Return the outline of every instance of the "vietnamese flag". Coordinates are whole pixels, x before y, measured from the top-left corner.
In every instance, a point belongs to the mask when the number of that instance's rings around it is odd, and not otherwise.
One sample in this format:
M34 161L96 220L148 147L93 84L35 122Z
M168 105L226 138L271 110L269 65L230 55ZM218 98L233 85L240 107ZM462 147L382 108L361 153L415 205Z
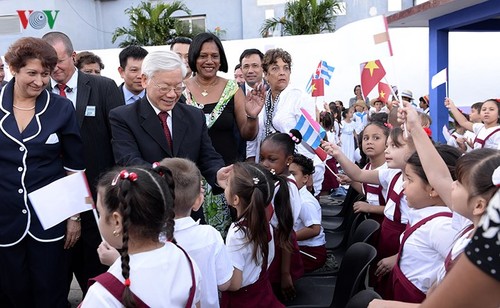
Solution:
M319 78L315 79L313 77L312 82L312 97L324 96L324 80L323 78Z
M365 62L361 64L361 87L364 97L366 97L380 81L384 77L386 73L380 61L378 60L373 61Z
M391 93L391 89L389 85L385 83L381 82L379 82L378 85L378 97L383 103L387 103L389 99L389 97Z

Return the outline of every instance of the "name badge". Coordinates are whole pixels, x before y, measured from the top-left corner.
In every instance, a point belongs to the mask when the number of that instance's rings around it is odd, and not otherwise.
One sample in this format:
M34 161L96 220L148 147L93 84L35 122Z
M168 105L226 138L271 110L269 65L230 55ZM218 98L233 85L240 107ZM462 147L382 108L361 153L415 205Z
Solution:
M88 117L95 117L96 113L96 107L94 106L88 106L86 107L85 116Z

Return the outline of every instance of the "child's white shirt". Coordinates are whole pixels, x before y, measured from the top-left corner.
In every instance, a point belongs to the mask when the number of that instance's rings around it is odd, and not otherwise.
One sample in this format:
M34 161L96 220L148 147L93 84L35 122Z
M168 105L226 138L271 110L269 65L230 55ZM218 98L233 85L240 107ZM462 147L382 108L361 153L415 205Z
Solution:
M473 126L473 131L478 139L484 140L486 137L496 130L500 129L500 125L494 126L487 129L485 128L483 123L474 123ZM500 131L497 131L497 132L490 136L486 141L483 147L483 148L487 148L498 149L500 145ZM481 144L477 143L474 143L474 149L482 148Z
M218 285L222 285L231 279L233 272L233 267L228 253L221 235L216 229L209 225L201 225L190 217L175 219L175 226L174 237L179 245L186 250L190 256L197 264L202 274L203 278L201 282L201 301L200 303L202 307L219 307Z
M389 193L388 189L392 180L401 170L397 169L388 168L384 169L378 170L379 178L380 183L387 192L385 196L386 203L384 211L384 214L389 220L394 221L394 214L396 207L396 203L389 198ZM409 209L406 197L403 192L400 201L401 223L407 224L409 220ZM399 194L403 191L403 175L400 175L394 186L394 191Z
M168 241L163 247L149 251L130 255L130 271L131 291L150 307L185 307L187 302L189 291L192 286L191 273L191 269L187 257L178 247ZM112 307L121 308L124 306L100 284L96 282L89 289L82 303L82 307ZM196 290L192 308L200 301L201 291L201 274L195 262L192 261L196 284ZM124 279L122 275L121 260L119 257L111 266L108 271L123 283Z
M239 227L234 223L232 223L228 231L226 239L226 245L233 267L243 272L242 273L243 278L242 283L242 287L250 285L257 281L261 272L262 264L262 257L259 248L257 255L258 262L252 259L253 244L248 243L248 241L243 230ZM268 261L267 266L269 267L275 255L275 248L272 229L268 223L271 240L268 242L269 246Z
M368 193L364 192L364 188L362 185L363 193L365 194L366 198L366 202L370 204L371 205L378 206L380 205L379 198L378 194ZM366 169L369 170L379 170L388 169L387 164L385 161L382 165L374 169L372 169L370 165L370 169ZM389 188L382 185L380 185L382 187L382 196L386 197L387 195L387 189ZM377 188L379 185L375 184L371 184L367 183L368 186L371 186ZM383 206L385 205L384 203Z
M302 205L301 195L300 197L299 191L295 183L295 179L293 175L289 175L287 178L293 181L287 181L288 189L289 189L290 201L291 211L292 209L293 223L295 224L299 216L301 209ZM275 209L271 218L270 222L273 227L277 229L278 227L278 220ZM275 199L277 193L279 189L278 183L276 183L276 187L272 201L273 210L274 209Z
M475 230L470 230L457 239L451 251L451 259L454 260L462 253L470 241L469 235ZM439 268L437 276L437 283L440 283L444 278L447 273L446 270L445 263L443 262L442 266Z
M402 272L411 283L425 294L429 289L437 280L437 274L445 259L453 245L458 232L451 227L451 217L443 217L445 216L432 219L420 227L411 234L406 241L402 249L402 254L399 265ZM419 209L410 209L410 226L414 225L423 219L439 212L452 212L445 206L432 206ZM405 235L402 233L401 238Z
M307 190L306 185L299 190L302 202L301 210L298 219L294 225L294 231L296 232L306 227L309 227L313 225L320 225L320 233L316 236L312 238L300 241L298 241L298 246L304 246L315 247L325 245L326 242L323 227L321 227L321 215L322 217L321 207L317 199Z

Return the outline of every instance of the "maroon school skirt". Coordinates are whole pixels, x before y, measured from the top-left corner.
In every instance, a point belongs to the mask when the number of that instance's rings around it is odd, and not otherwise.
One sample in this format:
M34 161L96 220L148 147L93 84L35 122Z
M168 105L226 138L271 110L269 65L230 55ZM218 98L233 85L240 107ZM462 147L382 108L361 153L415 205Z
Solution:
M308 254L306 255L302 253L300 254L302 259L304 270L305 273L311 272L324 266L327 256L327 251L325 245L317 246L313 247L307 246L299 246L301 251ZM316 259L314 259L309 256L308 255L313 255Z

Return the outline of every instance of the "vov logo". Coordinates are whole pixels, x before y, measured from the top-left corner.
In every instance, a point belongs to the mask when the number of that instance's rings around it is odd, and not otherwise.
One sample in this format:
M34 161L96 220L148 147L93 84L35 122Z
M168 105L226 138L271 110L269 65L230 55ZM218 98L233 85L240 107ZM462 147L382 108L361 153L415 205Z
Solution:
M44 28L48 24L50 29L53 29L53 27L59 12L59 10L44 10L40 11L26 10L17 10L22 27L25 29L29 26L33 28L38 30Z

